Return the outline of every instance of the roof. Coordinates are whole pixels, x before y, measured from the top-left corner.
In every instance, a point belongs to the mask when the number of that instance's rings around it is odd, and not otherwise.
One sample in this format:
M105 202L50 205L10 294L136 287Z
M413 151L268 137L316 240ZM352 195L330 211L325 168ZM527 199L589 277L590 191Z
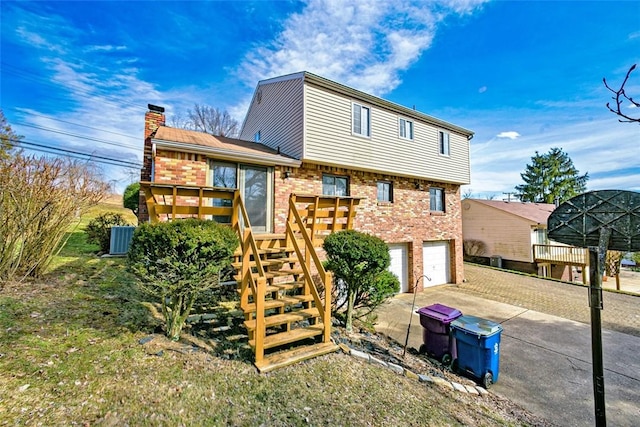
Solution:
M196 153L214 156L221 159L235 161L242 160L267 165L282 165L299 167L301 162L284 155L273 149L262 144L238 139L212 135L207 133L164 126L160 126L151 141L159 148L170 149L176 151Z
M324 88L352 97L362 100L374 105L429 123L435 126L465 135L469 139L473 138L474 132L467 129L428 115L415 110L369 94L325 78L306 71L302 71L297 73L276 77L258 82L258 87L261 85L275 83L281 81L300 79Z
M553 210L557 207L553 204L510 201L485 200L475 199L467 199L480 204L481 204L518 216L539 224L546 224L549 216Z

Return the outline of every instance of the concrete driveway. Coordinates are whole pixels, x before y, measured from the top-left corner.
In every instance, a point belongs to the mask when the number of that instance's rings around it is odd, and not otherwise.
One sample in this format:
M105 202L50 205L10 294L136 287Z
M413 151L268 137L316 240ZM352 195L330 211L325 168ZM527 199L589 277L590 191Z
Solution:
M585 426L595 424L591 358L591 334L590 325L539 311L531 310L522 298L514 305L479 296L477 290L479 283L475 283L473 294L466 292L467 283L459 286L449 285L429 288L416 296L415 309L437 303L457 308L466 314L482 317L503 324L499 380L490 390L508 399L560 426ZM608 424L614 426L640 426L640 338L638 333L630 334L603 329L606 412ZM412 316L409 337L409 346L417 349L422 343L422 328L418 314L410 314L414 294L401 294L377 310L378 322L376 329L403 344L405 340L410 316ZM539 293L548 294L554 290L547 280L526 278L510 273L472 266L474 281L493 280L496 274L509 276L498 278L514 288L520 287L518 280L522 278L532 299ZM640 316L640 297L626 296L622 298L631 298L628 305L635 312L615 314L619 316ZM576 297L587 305L587 289L574 287Z

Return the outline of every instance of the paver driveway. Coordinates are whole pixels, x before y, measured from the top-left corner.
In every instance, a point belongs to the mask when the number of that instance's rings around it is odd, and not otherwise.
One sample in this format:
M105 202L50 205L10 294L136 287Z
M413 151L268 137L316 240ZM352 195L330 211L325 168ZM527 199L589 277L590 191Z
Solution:
M423 306L439 303L460 309L464 313L489 319L503 324L499 380L491 390L516 402L531 411L561 426L585 426L594 424L594 413L591 360L590 310L587 299L587 288L466 264L465 271L466 283L429 288L416 296L415 310ZM607 421L610 426L640 426L640 297L604 292L603 335ZM402 294L377 310L378 320L377 330L404 344L413 300L413 294ZM422 330L418 315L413 314L409 336L409 346L418 348L422 342Z

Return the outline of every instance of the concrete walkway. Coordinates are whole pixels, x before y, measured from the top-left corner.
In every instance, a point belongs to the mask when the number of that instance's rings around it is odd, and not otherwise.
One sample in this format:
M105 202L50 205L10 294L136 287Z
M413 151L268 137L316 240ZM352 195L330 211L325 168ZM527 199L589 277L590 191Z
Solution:
M502 324L504 328L502 335L499 381L490 389L560 426L582 426L594 424L594 411L591 360L591 336L586 288L524 276L467 264L464 269L468 282L458 286L448 285L429 288L417 295L414 311L423 306L439 303L460 309L464 313L489 319ZM604 297L603 332L606 407L608 424L618 426L638 426L640 418L640 297L606 292ZM409 346L417 349L422 343L422 328L418 314L410 315L414 294L399 295L377 310L378 318L377 330L404 344L410 317Z

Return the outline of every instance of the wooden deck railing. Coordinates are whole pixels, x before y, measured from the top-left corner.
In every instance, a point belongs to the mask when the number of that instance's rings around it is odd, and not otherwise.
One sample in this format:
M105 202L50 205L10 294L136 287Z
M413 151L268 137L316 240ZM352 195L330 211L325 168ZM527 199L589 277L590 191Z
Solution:
M589 262L588 257L588 251L586 248L582 248L570 246L554 245L542 245L534 244L533 249L534 261L539 262L558 263L565 264L586 266Z
M256 307L255 350L256 362L262 360L264 353L264 340L266 332L265 319L265 297L267 280L257 244L251 226L248 214L239 190L223 188L141 182L141 188L144 192L150 220L155 223L164 220L173 220L182 218L193 217L201 219L228 219L230 225L237 233L240 240L240 246L242 253L242 265L240 271L240 301L243 309L247 306L250 291ZM214 206L214 200L228 200L228 206Z

